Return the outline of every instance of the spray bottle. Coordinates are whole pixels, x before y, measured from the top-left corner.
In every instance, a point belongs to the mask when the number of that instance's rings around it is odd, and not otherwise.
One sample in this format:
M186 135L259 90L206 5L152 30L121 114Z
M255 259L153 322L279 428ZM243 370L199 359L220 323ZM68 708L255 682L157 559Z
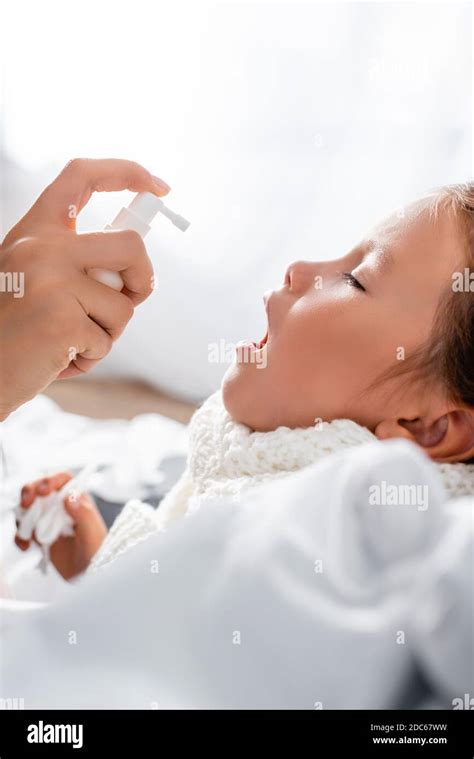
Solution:
M189 227L190 222L167 207L162 199L148 192L142 192L135 196L128 207L123 207L111 224L106 225L105 230L133 230L138 232L143 239L151 228L150 223L158 213L162 213L179 229L184 232ZM118 291L122 290L124 284L119 272L96 268L89 269L89 275L98 281Z

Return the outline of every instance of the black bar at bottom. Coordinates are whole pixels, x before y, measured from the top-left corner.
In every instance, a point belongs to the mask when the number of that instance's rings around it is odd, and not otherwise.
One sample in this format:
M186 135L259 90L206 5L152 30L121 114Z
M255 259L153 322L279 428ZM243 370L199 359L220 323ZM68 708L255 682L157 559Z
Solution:
M289 750L294 753L302 749L320 757L334 756L391 757L455 757L459 759L474 759L474 711L259 711L174 711L160 710L138 711L37 711L8 709L0 711L0 759L18 759L22 757L104 756L118 755L157 756L161 752L172 750L223 754L230 753L254 754L256 749L265 750L265 757L271 751Z

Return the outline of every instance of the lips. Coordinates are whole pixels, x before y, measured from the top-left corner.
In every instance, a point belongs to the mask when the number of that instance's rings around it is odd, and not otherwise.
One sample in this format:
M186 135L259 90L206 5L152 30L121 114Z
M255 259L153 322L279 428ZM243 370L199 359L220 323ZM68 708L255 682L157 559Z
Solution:
M268 325L264 335L260 341L242 340L237 344L236 349L237 360L242 363L248 361L249 357L259 351L263 350L269 339L269 301L273 291L269 291L264 294L263 299L267 315Z
M267 317L268 326L264 336L259 342L252 342L253 346L258 350L261 350L266 344L268 340L269 336L269 302L273 291L268 291L264 293L263 298L264 305Z
M258 342L253 342L254 347L258 350L262 349L266 344L268 339L268 329L267 331L262 339Z

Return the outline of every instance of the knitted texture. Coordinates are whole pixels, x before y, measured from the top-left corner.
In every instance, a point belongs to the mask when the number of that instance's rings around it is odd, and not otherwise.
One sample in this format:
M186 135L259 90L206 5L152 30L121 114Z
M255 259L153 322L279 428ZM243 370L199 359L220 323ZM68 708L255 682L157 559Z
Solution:
M232 420L223 405L221 393L217 391L193 414L189 429L189 454L185 472L160 505L157 511L150 514L151 507L138 501L129 502L117 518L109 534L90 565L90 571L103 566L154 531L163 529L189 512L198 508L204 498L229 497L238 502L247 490L268 481L277 479L308 466L333 453L377 440L375 435L365 428L347 419L319 423L313 427L292 429L283 426L271 432L257 432ZM474 494L474 465L458 464L436 464L449 497Z

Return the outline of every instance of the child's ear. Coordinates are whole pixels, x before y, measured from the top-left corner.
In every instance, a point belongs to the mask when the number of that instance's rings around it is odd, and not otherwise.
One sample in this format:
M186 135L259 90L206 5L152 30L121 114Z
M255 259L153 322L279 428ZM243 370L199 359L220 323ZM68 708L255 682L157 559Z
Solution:
M449 462L455 462L466 461L474 456L474 410L468 409L454 409L434 420L421 417L412 420L404 419L384 420L377 425L374 432L379 439L402 438L411 440L423 448L429 457L436 461Z

